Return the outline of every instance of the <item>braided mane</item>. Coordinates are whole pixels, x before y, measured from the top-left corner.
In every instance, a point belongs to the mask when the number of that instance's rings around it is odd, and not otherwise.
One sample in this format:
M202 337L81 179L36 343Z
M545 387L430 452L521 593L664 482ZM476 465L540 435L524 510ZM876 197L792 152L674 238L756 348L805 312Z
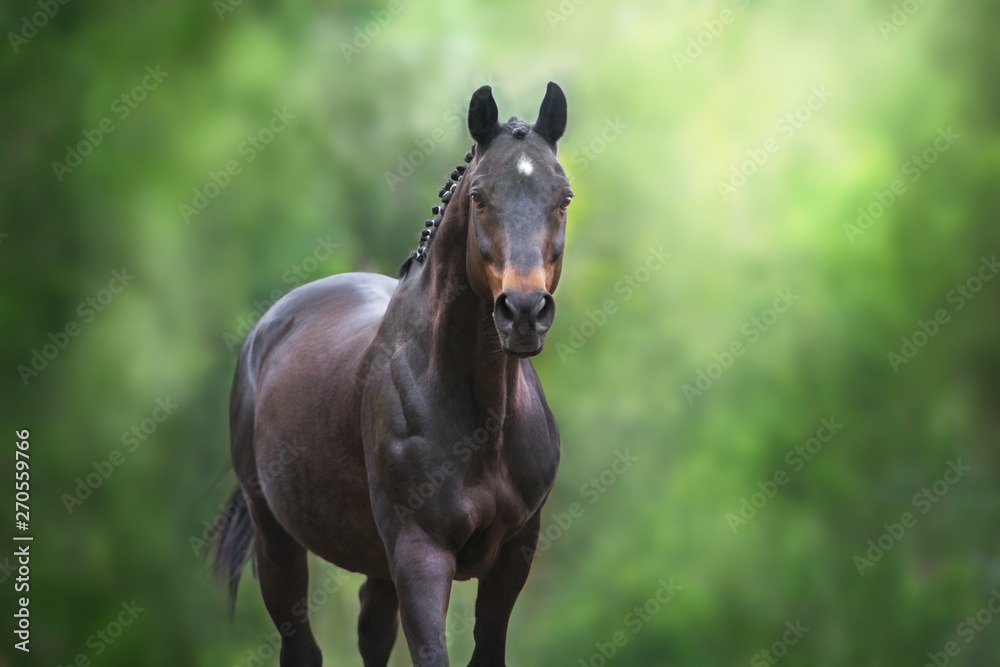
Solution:
M422 263L425 259L432 239L442 220L446 208L458 187L457 183L465 172L468 164L460 164L451 172L450 177L439 191L438 195L442 203L433 206L431 210L434 217L425 221L418 246L400 266L398 272L398 277L403 278L408 272L414 261ZM475 145L465 154L464 163L470 163L474 157Z

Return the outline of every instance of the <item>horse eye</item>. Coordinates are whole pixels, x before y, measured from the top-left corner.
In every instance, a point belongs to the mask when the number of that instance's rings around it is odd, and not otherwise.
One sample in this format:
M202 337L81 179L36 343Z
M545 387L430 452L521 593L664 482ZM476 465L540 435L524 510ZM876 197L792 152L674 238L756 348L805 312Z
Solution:
M564 198L560 204L560 207L564 210L568 208L572 200L572 196L566 196Z
M482 210L484 207L484 203L481 197L478 192L473 192L469 195L473 204L477 210Z

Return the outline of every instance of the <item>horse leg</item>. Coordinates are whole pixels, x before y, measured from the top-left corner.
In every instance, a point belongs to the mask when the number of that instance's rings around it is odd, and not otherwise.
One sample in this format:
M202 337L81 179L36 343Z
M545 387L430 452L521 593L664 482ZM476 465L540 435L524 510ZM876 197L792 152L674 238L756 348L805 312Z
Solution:
M520 533L501 547L496 563L486 577L480 579L475 608L475 626L474 631L475 649L468 667L505 667L505 654L508 623L516 600L528 576L538 540L541 510L529 519Z
M390 554L390 559L397 593L402 624L414 667L449 667L445 633L445 620L456 566L454 553L442 547L418 529L410 528L402 532L395 541Z
M321 652L313 636L305 609L308 592L308 569L306 549L297 543L278 523L262 500L251 503L251 513L254 520L254 538L257 567L262 596L267 609L282 638L280 657L280 667L320 667L322 663Z
M396 639L398 627L398 602L395 587L391 580L375 579L370 577L362 585L359 592L361 607L358 625L359 648L365 667L385 667Z

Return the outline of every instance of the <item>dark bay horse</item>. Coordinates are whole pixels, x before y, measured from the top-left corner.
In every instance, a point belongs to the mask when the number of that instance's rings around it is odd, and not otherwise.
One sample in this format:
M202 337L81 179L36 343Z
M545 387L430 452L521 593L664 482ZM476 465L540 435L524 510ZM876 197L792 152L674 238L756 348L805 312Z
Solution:
M554 316L553 294L560 277L567 209L573 194L555 151L567 120L566 98L558 86L550 82L534 125L513 118L502 124L489 85L474 92L467 119L474 146L446 183L417 248L400 268L400 280L367 273L338 274L297 288L276 303L257 324L241 347L231 398L231 457L240 484L217 523L216 573L229 581L232 601L243 566L254 556L265 606L282 635L281 666L319 666L322 661L305 610L308 588L307 550L340 567L368 576L360 591L359 648L366 667L386 666L400 620L415 667L447 666L445 619L453 580L478 579L472 667L504 667L508 618L528 575L539 533L541 509L552 487L559 459L559 436L530 357L540 352Z

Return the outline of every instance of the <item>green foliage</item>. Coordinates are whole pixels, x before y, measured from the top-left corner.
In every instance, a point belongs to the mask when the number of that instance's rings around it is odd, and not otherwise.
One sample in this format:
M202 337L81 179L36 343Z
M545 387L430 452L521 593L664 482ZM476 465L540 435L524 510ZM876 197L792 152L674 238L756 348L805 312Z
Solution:
M563 435L563 467L545 513L546 540L511 624L509 665L598 665L622 632L609 666L769 664L763 655L798 620L810 630L779 661L785 665L922 665L955 641L959 667L998 663L1000 625L964 626L1000 587L997 557L1000 279L976 283L1000 248L997 3L788 2L440 3L284 3L218 0L170 3L70 2L28 38L1 48L3 158L0 162L0 309L5 425L32 430L32 654L5 649L14 664L69 665L82 652L97 665L245 665L273 630L248 570L233 623L229 622L197 544L233 485L227 465L229 384L244 323L299 282L353 269L392 273L415 243L438 187L470 145L462 122L470 93L491 82L502 113L533 119L548 79L561 83L570 101L569 127L559 152L575 189L556 323L537 365ZM359 579L316 560L314 625L328 664L360 665L354 637ZM453 662L462 665L470 654L474 585L459 584L452 600ZM133 599L146 610L101 655L88 640ZM117 450L125 461L68 512L66 499ZM40 4L20 1L0 11L6 31L18 35ZM54 341L66 344L26 385L18 370ZM954 483L934 486L957 461L972 468ZM135 276L118 294L108 288L115 269ZM607 473L620 451L638 459L622 473ZM682 588L667 603L649 603L671 581ZM156 400L168 398L179 406L160 424ZM392 665L410 664L400 641ZM401 162L414 169L397 183Z

